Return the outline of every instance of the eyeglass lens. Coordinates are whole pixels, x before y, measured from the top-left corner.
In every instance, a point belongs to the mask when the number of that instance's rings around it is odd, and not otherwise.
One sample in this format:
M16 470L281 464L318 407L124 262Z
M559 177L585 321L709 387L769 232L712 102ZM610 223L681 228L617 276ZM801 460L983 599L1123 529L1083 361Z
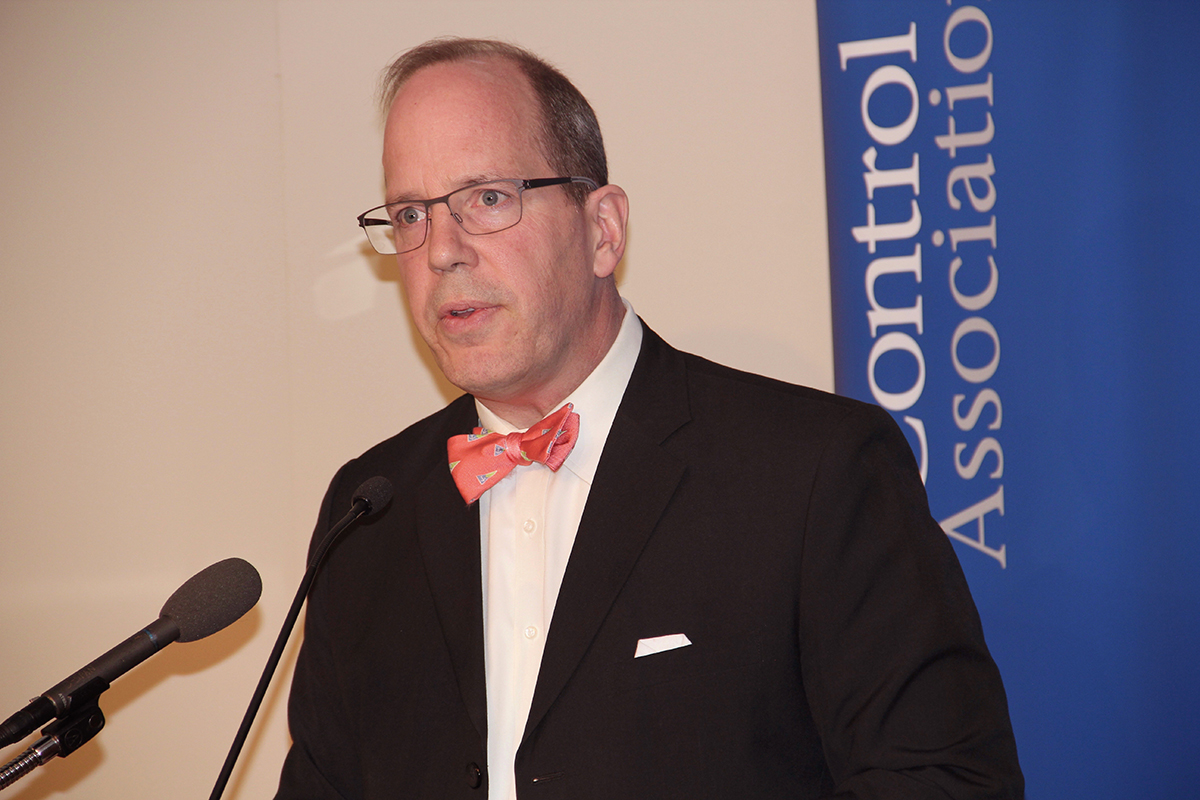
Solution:
M522 213L521 182L505 180L471 185L436 200L391 204L369 213L364 219L364 226L373 246L382 253L403 253L418 248L424 243L432 207L444 202L457 222L467 232L475 235L497 232L513 226L520 222Z

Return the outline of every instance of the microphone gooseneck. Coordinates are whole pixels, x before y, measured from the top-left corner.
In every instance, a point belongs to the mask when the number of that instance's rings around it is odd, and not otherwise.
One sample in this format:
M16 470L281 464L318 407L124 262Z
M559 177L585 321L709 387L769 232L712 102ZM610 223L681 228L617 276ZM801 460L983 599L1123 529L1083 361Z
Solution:
M233 770L284 650L324 555L341 533L356 521L379 512L387 505L393 495L393 486L386 478L376 476L362 483L353 494L351 507L347 514L332 526L313 553L270 655L210 796L210 800L219 800L232 774Z

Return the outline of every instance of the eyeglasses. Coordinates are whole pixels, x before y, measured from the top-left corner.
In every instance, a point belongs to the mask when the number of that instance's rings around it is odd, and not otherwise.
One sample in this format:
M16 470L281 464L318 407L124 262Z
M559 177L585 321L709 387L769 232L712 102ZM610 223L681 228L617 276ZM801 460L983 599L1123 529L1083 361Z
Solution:
M454 220L470 235L483 235L497 232L516 226L522 220L522 195L525 190L574 183L586 184L593 192L599 187L592 179L581 177L557 177L537 179L503 179L472 184L440 197L426 200L405 200L372 208L357 218L373 247L380 254L406 253L421 247L426 239L432 206L445 202Z

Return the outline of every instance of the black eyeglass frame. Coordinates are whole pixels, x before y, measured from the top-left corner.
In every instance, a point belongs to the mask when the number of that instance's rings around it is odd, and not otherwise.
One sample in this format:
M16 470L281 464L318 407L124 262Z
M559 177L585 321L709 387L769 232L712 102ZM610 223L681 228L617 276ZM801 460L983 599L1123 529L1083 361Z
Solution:
M509 229L519 224L523 217L523 200L521 196L525 190L575 183L581 183L589 186L591 191L595 191L599 188L595 181L589 178L577 176L559 176L561 177L530 179L497 179L473 183L459 188L440 197L422 200L406 200L383 204L367 210L357 217L358 224L363 230L373 248L381 254L386 255L407 253L419 249L427 240L433 205L441 203L446 204L450 214L464 231L471 235L487 235ZM474 187L492 183L513 183L516 187L518 198L521 202L520 215L513 223L502 228L476 233L466 229L461 218L450 207L448 200L454 195ZM424 233L419 243L404 250L396 248L393 240L394 253L382 253L371 237L367 226L393 226L390 217L386 210L391 206L423 205L425 210L424 225ZM387 219L367 218L371 214L382 210Z

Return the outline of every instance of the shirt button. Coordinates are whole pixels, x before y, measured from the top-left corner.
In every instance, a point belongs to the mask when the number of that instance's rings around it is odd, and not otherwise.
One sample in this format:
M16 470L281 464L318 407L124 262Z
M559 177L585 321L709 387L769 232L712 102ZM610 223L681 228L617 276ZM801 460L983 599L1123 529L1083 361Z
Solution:
M532 519L527 519L524 523L523 528L524 532L528 535L532 535L536 531L537 527L537 523Z
M534 626L529 626L524 629L524 634L525 638L532 640L538 635L538 629Z

